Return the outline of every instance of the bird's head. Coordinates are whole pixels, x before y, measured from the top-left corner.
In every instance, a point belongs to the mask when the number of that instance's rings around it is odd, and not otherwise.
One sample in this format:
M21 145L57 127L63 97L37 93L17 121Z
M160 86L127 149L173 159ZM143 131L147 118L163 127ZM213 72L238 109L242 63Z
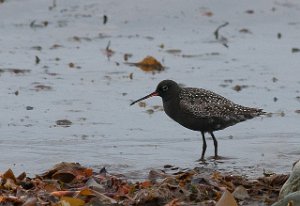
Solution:
M132 105L138 102L154 96L158 96L162 97L163 101L167 101L171 99L173 97L177 95L180 89L179 85L174 81L172 80L162 80L158 85L155 91L146 96L135 101L130 104L131 105Z

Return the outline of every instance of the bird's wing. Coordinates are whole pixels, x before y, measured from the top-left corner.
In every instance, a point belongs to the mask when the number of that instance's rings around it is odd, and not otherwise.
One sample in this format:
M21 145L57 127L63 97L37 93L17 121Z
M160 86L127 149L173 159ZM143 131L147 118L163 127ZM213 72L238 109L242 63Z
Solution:
M186 113L194 116L200 118L222 118L229 119L233 118L243 120L241 119L246 119L251 118L259 114L255 115L255 111L258 113L262 111L259 109L246 107L236 104L229 100L211 91L203 89L193 88L183 88L179 95L180 99L179 105L181 110Z

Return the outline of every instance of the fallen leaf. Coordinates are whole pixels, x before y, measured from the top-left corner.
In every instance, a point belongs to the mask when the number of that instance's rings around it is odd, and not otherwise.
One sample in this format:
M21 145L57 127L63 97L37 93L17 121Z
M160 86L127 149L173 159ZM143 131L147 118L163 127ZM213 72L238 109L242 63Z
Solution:
M10 169L8 169L2 176L2 178L8 180L6 179L10 179L13 180L16 184L17 181L15 176L12 170Z
M65 170L60 170L58 171L52 175L52 178L60 181L65 183L69 183L75 179L76 175L75 176L74 172L67 170L63 171Z
M75 191L53 191L55 192L51 192L50 194L57 197L70 196L76 195L77 192Z
M86 188L82 189L79 193L79 195L88 196L89 196L93 195L93 191L92 190L88 188Z
M216 206L238 206L238 205L232 194L227 190L226 189L222 196L216 204Z
M164 70L164 66L162 66L162 64L153 57L151 56L146 56L142 61L135 63L124 63L130 65L130 66L134 66L138 67L142 70L146 72L151 72L160 71Z
M205 16L209 17L213 16L213 12L209 11L205 11L207 12L203 12L202 15Z
M64 206L82 206L86 203L84 201L78 198L75 198L64 196L62 198L61 196L60 203Z
M140 187L143 188L150 188L152 185L151 181L144 181L140 183Z

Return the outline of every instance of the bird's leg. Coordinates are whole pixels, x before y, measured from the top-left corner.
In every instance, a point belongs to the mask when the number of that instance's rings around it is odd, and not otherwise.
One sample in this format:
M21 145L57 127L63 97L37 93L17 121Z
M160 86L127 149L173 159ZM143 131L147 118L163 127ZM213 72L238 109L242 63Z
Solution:
M202 150L202 154L200 160L200 161L204 161L204 157L206 150L207 146L204 133L205 132L201 132L202 136L203 143Z
M215 157L213 158L218 159L219 155L218 157L218 143L213 133L214 132L210 132L211 135L214 143L215 151Z

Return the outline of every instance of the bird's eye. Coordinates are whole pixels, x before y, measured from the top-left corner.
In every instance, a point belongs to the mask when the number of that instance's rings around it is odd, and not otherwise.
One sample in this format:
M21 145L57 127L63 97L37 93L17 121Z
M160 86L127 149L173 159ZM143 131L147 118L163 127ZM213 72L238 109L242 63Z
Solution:
M164 92L168 90L168 86L166 85L165 84L162 88L162 89Z

